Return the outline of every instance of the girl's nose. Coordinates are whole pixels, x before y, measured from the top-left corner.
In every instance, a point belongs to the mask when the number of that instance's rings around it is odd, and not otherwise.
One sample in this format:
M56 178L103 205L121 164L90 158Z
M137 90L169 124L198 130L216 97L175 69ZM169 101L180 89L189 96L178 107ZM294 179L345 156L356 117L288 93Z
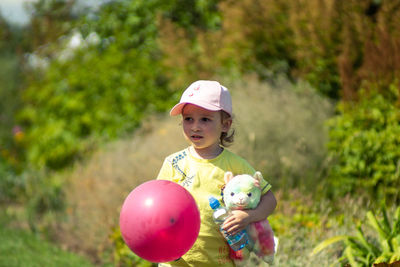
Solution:
M193 131L197 131L200 130L200 126L198 121L194 121L192 124L192 127L191 127Z

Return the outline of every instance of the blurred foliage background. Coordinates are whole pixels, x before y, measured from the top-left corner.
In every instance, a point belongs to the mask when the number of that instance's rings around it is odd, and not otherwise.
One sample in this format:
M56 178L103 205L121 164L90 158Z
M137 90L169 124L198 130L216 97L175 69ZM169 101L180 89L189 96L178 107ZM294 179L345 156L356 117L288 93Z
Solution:
M0 16L0 205L3 217L12 219L13 223L56 243L60 246L88 257L94 264L124 266L147 264L124 247L117 226L118 211L126 194L140 183L155 177L164 157L185 145L173 137L180 134L178 122L163 116L178 99L183 89L196 79L216 79L231 89L234 101L237 139L232 149L247 159L268 177L279 197L278 211L271 218L274 229L284 240L276 264L283 266L320 266L321 262L331 263L343 255L343 247L337 246L311 259L304 257L322 239L336 234L351 233L353 224L363 220L357 211L375 210L383 204L390 209L399 204L400 164L400 0L293 0L238 0L112 0L90 7L77 0L37 0L26 5L31 20L25 25L14 25ZM343 198L354 206L343 207Z

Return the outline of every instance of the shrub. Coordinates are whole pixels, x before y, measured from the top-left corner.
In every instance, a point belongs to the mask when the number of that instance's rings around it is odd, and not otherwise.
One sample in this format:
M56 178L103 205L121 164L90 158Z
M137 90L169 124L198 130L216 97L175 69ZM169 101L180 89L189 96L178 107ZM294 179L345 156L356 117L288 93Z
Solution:
M80 46L71 52L69 47L58 47L59 53L56 60L50 62L48 67L44 72L34 76L24 94L24 108L19 114L19 120L27 130L25 144L28 162L39 168L45 166L51 169L61 169L83 156L99 140L111 140L136 128L146 112L164 110L173 96L168 87L162 68L158 62L160 55L155 40L157 35L155 7L149 2L138 4L134 2L118 2L104 6L95 19L82 22L81 28L86 34L97 33L100 39L98 43ZM61 54L69 51L70 55L66 57Z
M6 203L10 201L18 201L23 194L24 196L25 190L25 184L24 180L17 175L12 167L2 159L2 156L0 156L0 203Z
M311 255L315 255L330 245L337 242L344 242L345 246L342 257L338 259L341 262L348 263L352 266L363 266L368 267L374 264L385 263L389 264L395 262L399 263L400 259L400 207L397 208L391 222L390 221L385 207L383 206L381 210L383 216L379 218L371 211L367 212L367 221L369 225L373 230L374 236L372 237L364 233L361 222L357 227L355 236L351 235L337 236L328 239L316 246Z
M20 68L17 56L12 53L7 53L1 47L1 37L3 29L0 32L0 117L0 203L5 202L19 200L19 196L24 190L24 181L16 176L21 170L21 162L18 157L19 153L18 144L24 139L24 134L18 126L15 126L14 116L20 105L20 94L19 89L21 81L21 77L19 73ZM12 50L13 46L11 44L15 38L10 39L12 40L7 40L7 50ZM0 17L0 25L2 24Z
M393 84L385 91L379 93L376 87L369 90L364 90L360 92L359 102L342 102L338 108L339 115L329 121L329 133L330 139L328 145L331 157L335 160L330 170L329 176L330 192L333 196L364 191L368 191L373 198L386 198L394 200L399 200L398 190L400 182L400 126L399 122L400 116L400 110L398 106L399 89Z
M141 258L132 252L126 244L122 237L119 227L117 227L111 232L110 239L113 244L113 255L115 266L124 267L129 267L133 266L142 267L156 267L157 265L156 263L152 263L145 260Z

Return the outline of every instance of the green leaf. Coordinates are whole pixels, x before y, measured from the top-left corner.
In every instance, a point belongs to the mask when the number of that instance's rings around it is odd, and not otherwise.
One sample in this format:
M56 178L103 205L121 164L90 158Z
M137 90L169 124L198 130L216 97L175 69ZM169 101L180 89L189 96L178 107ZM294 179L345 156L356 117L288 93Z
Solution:
M393 224L392 235L397 236L395 235L400 235L400 207L397 207L396 211L395 212L395 216L394 220L395 220Z
M340 236L336 236L325 240L317 245L310 254L310 256L313 256L317 254L321 251L325 249L327 247L335 243L343 241L349 238L350 237L342 235Z
M391 230L391 226L388 218L387 211L384 203L383 205L382 203L381 208L381 209L383 217L382 223L382 227L386 233L390 234Z
M368 254L368 249L363 246L358 242L356 241L359 241L358 238L354 237L350 237L346 240L345 241L346 245L352 249L353 254L357 254L357 256L359 256L363 257Z
M346 256L351 266L354 267L361 266L358 262L357 263L353 254L353 252L351 248L352 247L346 247L345 251L344 252L344 253Z
M363 246L366 248L373 257L376 257L379 252L379 249L371 243L369 243L366 239L362 230L360 226L358 226L356 236L362 245Z
M383 229L378 221L371 211L368 211L367 213L367 217L370 224L376 231L378 234L381 241L389 238L389 233L386 233L384 229Z

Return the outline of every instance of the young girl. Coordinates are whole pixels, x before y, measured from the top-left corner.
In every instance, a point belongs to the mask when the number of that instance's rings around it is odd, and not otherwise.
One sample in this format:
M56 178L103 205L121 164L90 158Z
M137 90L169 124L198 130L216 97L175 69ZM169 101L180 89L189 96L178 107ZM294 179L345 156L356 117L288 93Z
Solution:
M159 266L191 266L198 267L207 266L211 267L218 266L235 266L230 258L228 244L213 221L212 216L213 212L209 205L208 196L221 197L221 191L224 185L224 173L230 170L234 175L243 174L254 174L255 170L247 161L231 152L224 147L233 141L233 133L229 133L232 123L232 103L229 91L217 82L200 80L193 83L184 92L179 103L170 110L170 116L182 115L183 134L191 146L167 157L164 162L157 179L170 180L178 183L190 191L196 201L200 211L201 219L200 233L197 240L191 249L181 258L173 262L159 264ZM246 228L247 224L265 219L273 212L276 206L276 199L270 189L271 185L265 181L261 183L263 196L257 208L252 210L237 210L225 221L223 228L230 234L235 234Z

